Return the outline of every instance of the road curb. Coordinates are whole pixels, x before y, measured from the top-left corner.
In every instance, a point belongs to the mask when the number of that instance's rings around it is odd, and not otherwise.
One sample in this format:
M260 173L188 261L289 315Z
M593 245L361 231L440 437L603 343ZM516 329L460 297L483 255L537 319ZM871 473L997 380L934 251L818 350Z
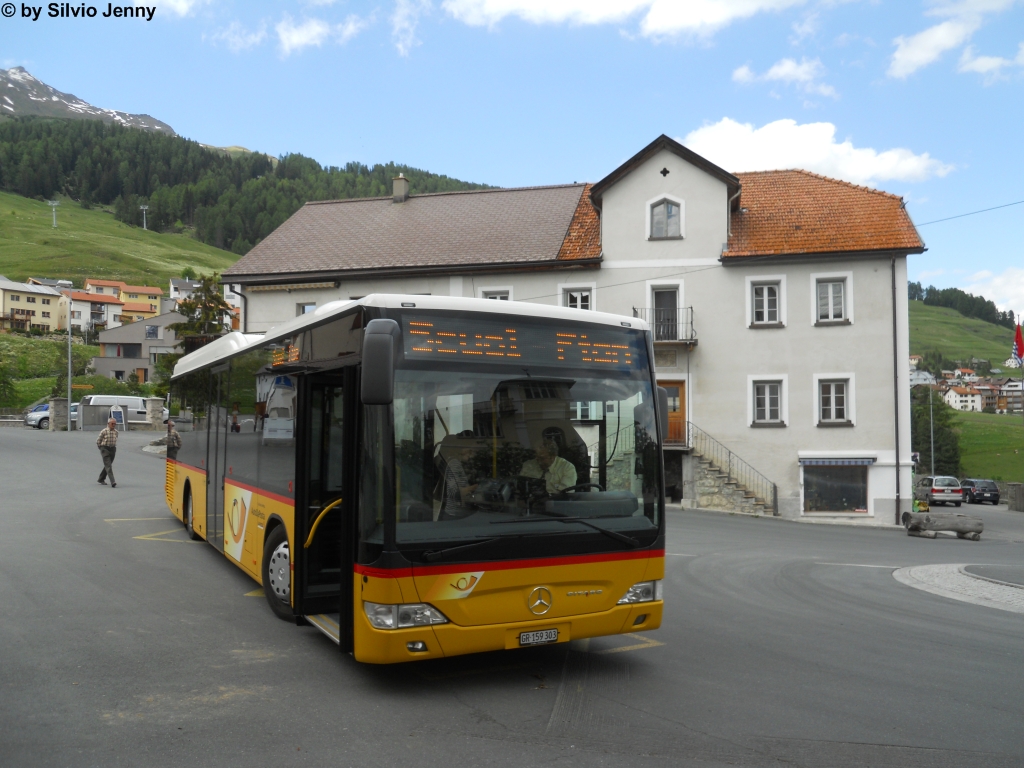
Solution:
M810 519L777 517L768 515L751 514L739 512L696 507L686 508L673 504L665 505L668 512L681 514L691 512L702 512L715 514L782 522L801 524L839 526L873 530L884 530L905 532L905 528L901 525L842 519Z

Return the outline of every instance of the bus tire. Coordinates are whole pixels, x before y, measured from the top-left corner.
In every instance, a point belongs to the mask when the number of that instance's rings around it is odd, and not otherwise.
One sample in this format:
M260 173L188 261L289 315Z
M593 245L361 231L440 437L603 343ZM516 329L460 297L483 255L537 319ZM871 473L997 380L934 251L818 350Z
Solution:
M185 528L191 540L198 540L202 537L195 531L194 524L194 508L191 487L189 484L185 490L183 502L183 515Z
M291 562L289 546L284 526L280 525L271 531L266 540L262 565L262 579L265 597L273 613L279 618L293 622L294 617L291 607Z

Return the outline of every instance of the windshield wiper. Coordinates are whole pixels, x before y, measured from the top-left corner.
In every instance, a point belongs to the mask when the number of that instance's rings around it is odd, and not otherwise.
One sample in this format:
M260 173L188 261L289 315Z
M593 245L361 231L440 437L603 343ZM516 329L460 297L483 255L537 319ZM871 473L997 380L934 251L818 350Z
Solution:
M439 560L452 553L457 553L469 549L498 541L504 538L513 538L506 536L497 536L472 542L467 544L450 547L439 550L432 550L423 552L422 556L425 561L432 562Z
M550 516L546 515L543 518L544 521L553 521L565 523L580 523L615 540L628 545L632 548L637 548L642 545L638 540L624 534L598 526L591 522L587 518L577 517ZM522 517L510 520L500 521L492 521L492 524L506 524L515 523L538 522L537 518L531 517Z

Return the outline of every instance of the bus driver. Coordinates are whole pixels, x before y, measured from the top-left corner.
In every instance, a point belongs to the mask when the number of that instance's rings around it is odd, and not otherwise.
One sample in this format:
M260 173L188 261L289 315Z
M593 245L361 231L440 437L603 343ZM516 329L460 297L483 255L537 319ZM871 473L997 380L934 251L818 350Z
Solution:
M545 479L547 493L556 493L577 484L577 473L575 467L567 460L559 456L557 443L550 439L545 439L536 450L536 458L525 462L522 467L519 474L525 477L540 479Z

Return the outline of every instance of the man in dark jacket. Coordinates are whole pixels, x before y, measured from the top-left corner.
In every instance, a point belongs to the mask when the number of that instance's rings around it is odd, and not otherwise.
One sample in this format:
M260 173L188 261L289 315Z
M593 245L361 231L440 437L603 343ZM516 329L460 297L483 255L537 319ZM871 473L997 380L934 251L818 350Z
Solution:
M104 465L98 480L99 484L106 485L105 478L109 475L111 487L116 487L112 466L116 453L116 447L118 435L116 428L117 421L113 418L109 418L107 429L102 430L99 434L96 444L100 451Z

